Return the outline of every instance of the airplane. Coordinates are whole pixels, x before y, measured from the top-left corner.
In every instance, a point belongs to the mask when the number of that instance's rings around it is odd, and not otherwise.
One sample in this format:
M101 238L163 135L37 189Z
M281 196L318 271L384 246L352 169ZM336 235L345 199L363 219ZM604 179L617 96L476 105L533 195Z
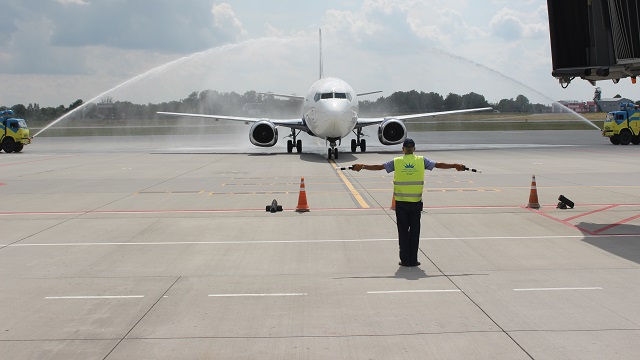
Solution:
M396 145L404 142L407 136L407 130L403 120L449 114L490 110L490 107L392 116L393 117L363 118L359 117L359 108L358 97L381 92L381 91L358 93L344 80L332 77L325 78L323 72L322 47L322 34L320 28L319 32L320 52L320 79L312 85L305 96L299 96L269 93L259 93L265 95L271 95L304 101L302 118L292 119L273 119L249 117L169 112L156 112L161 115L209 118L218 120L241 121L247 123L253 123L249 131L250 142L255 146L264 147L272 147L278 142L278 127L285 127L291 130L290 139L287 143L287 152L292 154L294 146L298 154L302 152L302 142L298 137L303 131L310 135L323 139L328 143L328 159L339 157L338 146L343 138L353 132L357 138L351 140L351 150L354 154L359 147L362 152L366 152L366 141L363 137L362 127L378 125L378 140L384 145Z

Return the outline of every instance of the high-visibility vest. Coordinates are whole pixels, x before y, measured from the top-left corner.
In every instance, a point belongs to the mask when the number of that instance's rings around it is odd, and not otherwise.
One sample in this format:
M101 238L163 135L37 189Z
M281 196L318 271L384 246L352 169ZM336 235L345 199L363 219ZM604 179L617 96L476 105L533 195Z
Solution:
M394 197L396 201L415 202L421 202L424 183L424 175L425 169L423 156L416 156L412 154L408 154L394 159Z

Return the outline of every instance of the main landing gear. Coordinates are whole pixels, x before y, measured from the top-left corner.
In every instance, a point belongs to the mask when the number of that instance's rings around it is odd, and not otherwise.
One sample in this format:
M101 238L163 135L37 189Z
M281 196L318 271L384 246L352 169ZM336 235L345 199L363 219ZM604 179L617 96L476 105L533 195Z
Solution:
M363 136L361 127L360 129L359 127L355 133L357 139L352 139L351 142L351 152L353 153L357 152L357 148L360 147L361 152L366 152L366 140L360 138Z
M291 133L290 137L293 139L287 141L287 151L288 153L292 153L294 146L295 146L297 153L301 153L302 151L302 143L300 139L296 140L298 134L299 136L300 132L299 130L296 134L296 129L291 129Z

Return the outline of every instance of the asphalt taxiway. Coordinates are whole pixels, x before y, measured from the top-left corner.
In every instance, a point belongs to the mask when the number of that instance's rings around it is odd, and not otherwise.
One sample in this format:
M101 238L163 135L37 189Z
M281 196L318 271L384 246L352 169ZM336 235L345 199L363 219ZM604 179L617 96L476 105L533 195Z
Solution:
M304 154L287 154L281 143L270 149L251 148L245 134L224 136L37 138L19 154L0 154L0 355L12 359L380 359L637 359L640 355L640 183L640 146L612 146L595 131L527 131L494 133L462 132L414 133L418 153L442 162L459 162L484 171L480 174L437 169L427 173L419 268L399 267L394 212L390 210L392 173L339 171L339 167L356 163L379 164L400 154L400 147L377 146L370 139L367 153L350 154L344 145L338 161L326 161L324 144L304 137ZM295 213L302 176L311 212ZM530 196L532 175L536 176L540 210L526 208ZM555 209L560 194L575 202L574 209ZM281 213L264 211L274 198L285 208Z

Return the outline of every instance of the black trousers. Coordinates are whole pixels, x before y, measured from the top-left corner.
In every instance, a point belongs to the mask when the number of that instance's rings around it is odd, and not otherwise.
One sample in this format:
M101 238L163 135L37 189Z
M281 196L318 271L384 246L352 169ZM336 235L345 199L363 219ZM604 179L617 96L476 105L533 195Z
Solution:
M396 215L399 243L399 253L400 261L405 265L415 265L418 261L418 256L421 221L421 213L423 209L423 202L410 202L396 201Z

